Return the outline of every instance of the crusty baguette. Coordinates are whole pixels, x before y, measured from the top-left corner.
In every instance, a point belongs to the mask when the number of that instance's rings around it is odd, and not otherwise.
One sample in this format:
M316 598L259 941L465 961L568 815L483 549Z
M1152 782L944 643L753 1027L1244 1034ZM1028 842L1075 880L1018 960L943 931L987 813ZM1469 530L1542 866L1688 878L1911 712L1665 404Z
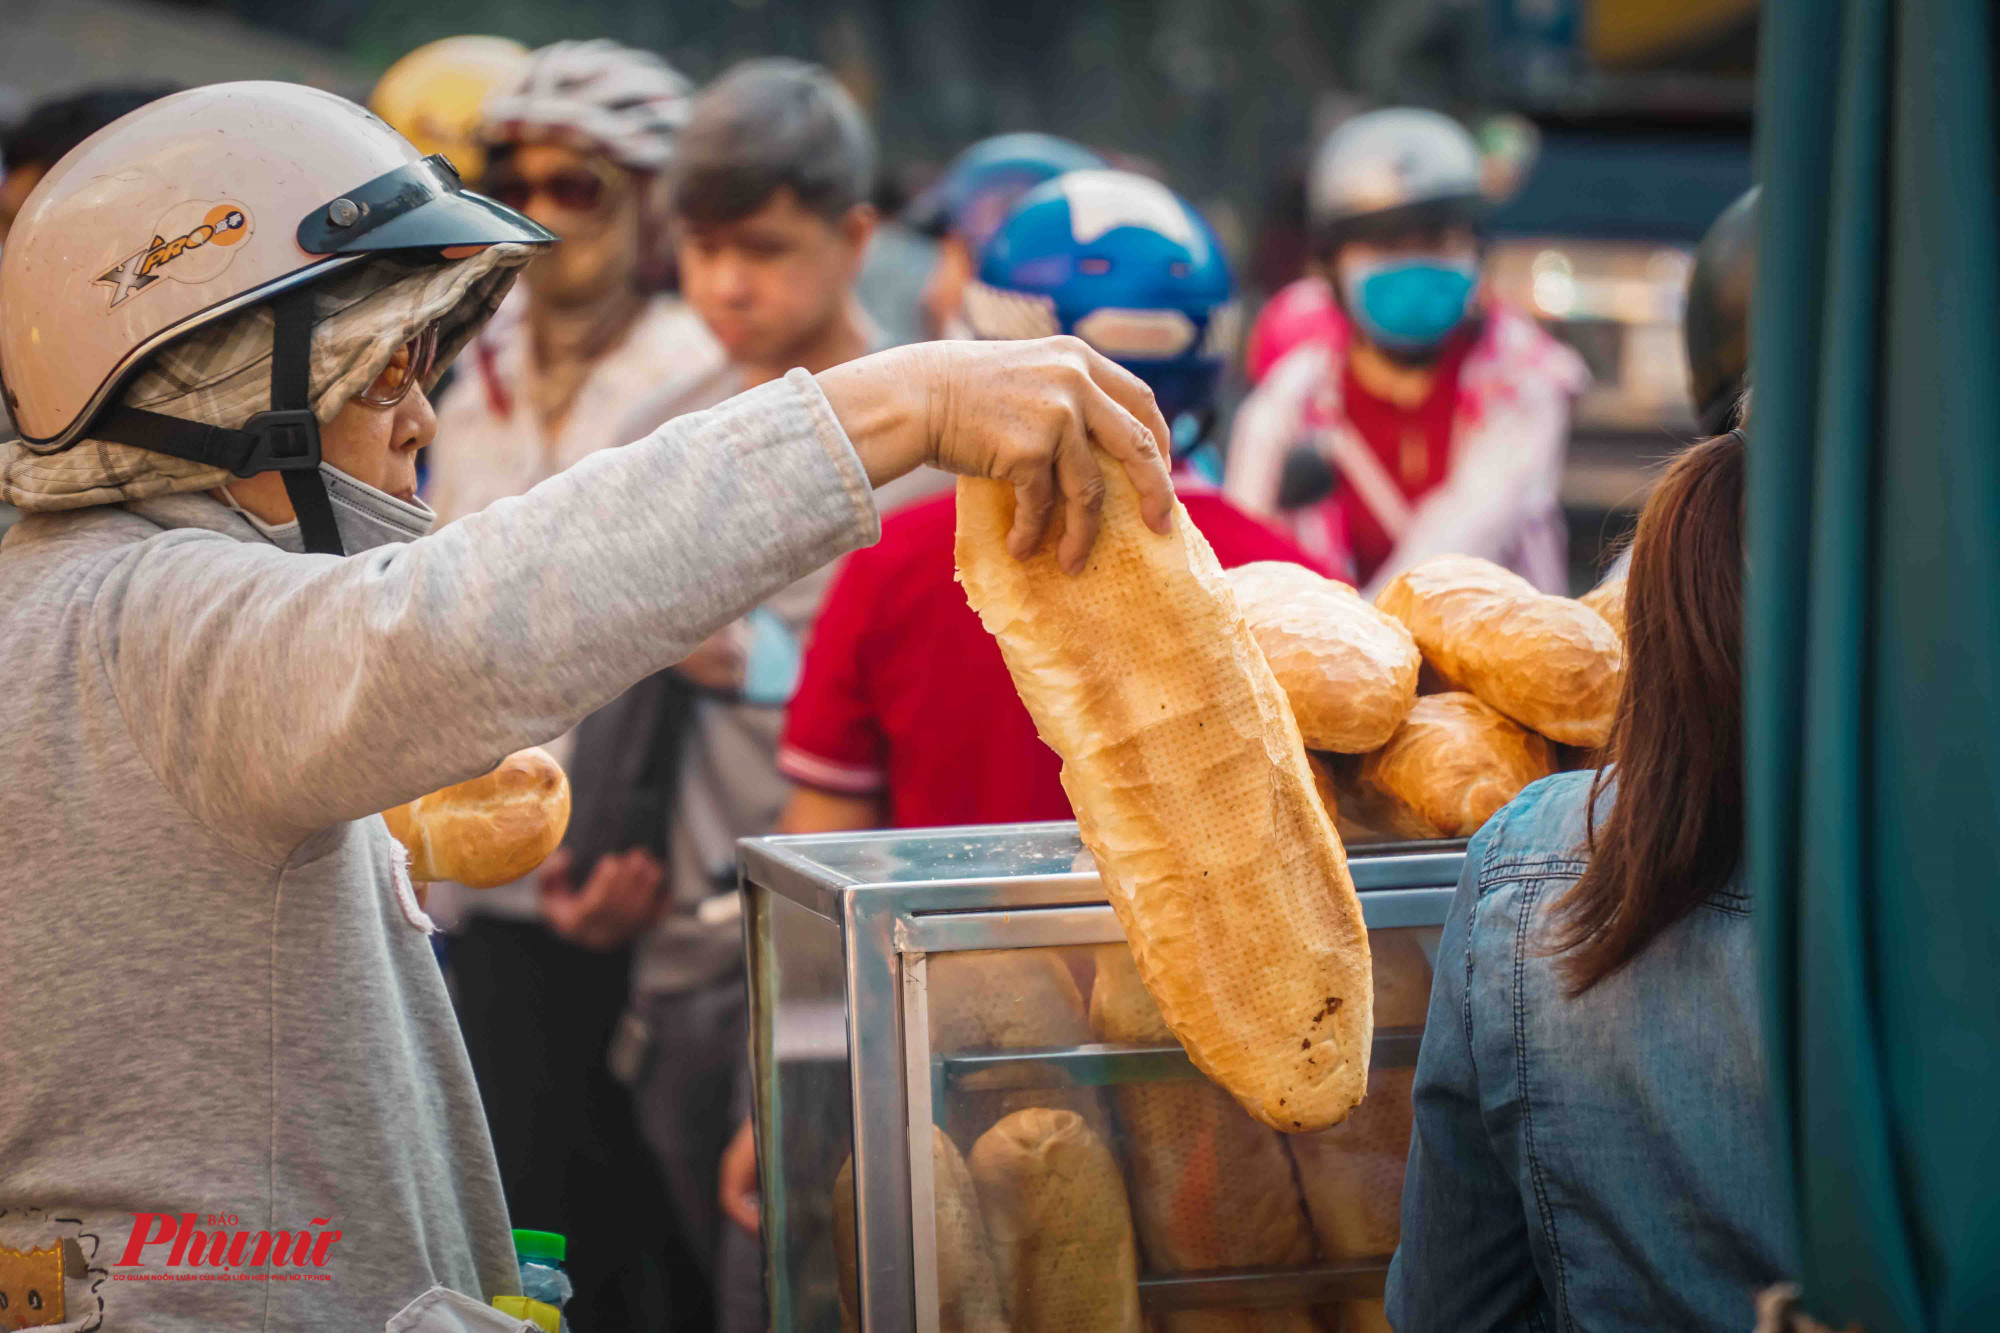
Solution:
M1442 835L1407 807L1362 780L1362 770L1369 756L1320 756L1318 769L1330 782L1335 803L1328 806L1335 819L1337 832L1346 845L1415 840L1434 840Z
M1148 1272L1177 1273L1236 1267L1301 1265L1311 1260L1314 1245L1280 1135L1249 1117L1223 1089L1204 1080L1122 1084L1113 1094L1130 1181L1133 1216ZM1174 1040L1123 943L1100 947L1090 1005L1091 1025L1102 1041L1119 1044L1155 1044ZM1315 1333L1307 1310L1261 1311L1232 1309L1172 1311L1156 1317L1163 1333Z
M1312 1240L1279 1135L1247 1115L1225 1092L1206 1080L1121 1084L1114 1096L1131 1172L1135 1221L1150 1271L1167 1272L1306 1263L1312 1255ZM1091 1002L1091 1023L1102 1041L1121 1044L1153 1044L1174 1040L1139 978L1128 949L1121 944L1101 947Z
M1489 817L1530 783L1556 772L1554 752L1548 741L1516 724L1471 694L1453 693L1422 696L1388 745L1361 760L1361 782L1394 803L1400 812L1393 820L1401 830L1434 837L1470 837Z
M1008 1115L979 1139L968 1161L991 1238L1004 1303L1011 1316L1012 1333L1138 1333L1141 1328L1134 1235L1123 1179L1107 1145L1079 1116L1069 1111L1032 1108Z
M933 1187L941 1333L1009 1333L990 1242L970 1170L954 1144L942 1131L933 1129ZM844 1333L859 1333L860 1323L853 1168L850 1156L837 1175L834 1192L834 1235Z
M1416 644L1403 624L1373 607L1350 587L1296 564L1272 561L1251 563L1229 571L1228 578L1252 632L1290 702L1304 742L1310 749L1349 753L1368 752L1387 742L1415 700L1420 657Z
M935 953L927 961L932 1054L1073 1047L1093 1040L1082 997L1069 966L1057 951L1043 948ZM984 1088L976 1075L954 1087L941 1110L946 1131L965 1150L994 1123L1014 1111L1038 1105L1077 1111L1101 1137L1109 1132L1109 1120L1099 1095L1091 1088Z
M1102 530L1083 574L1062 573L1050 542L1021 562L1004 549L1014 494L999 482L960 480L957 565L970 602L996 640L1041 735L1064 758L1062 780L1147 987L1195 1065L1273 1128L1300 1132L1338 1122L1363 1095L1372 1027L1366 931L1341 845L1317 796L1291 710L1240 612L1211 550L1178 505L1170 535L1152 533L1139 516L1135 493L1117 464L1106 458Z
M532 871L557 847L568 827L571 791L564 771L546 751L532 746L508 756L491 772L431 793L382 813L390 831L410 854L409 874L415 882L452 881L474 888L489 888L513 882Z
M1626 631L1626 576L1621 574L1605 581L1577 599L1585 606L1595 612L1608 623L1623 642Z
M1323 1257L1334 1261L1386 1257L1394 1251L1399 1234L1399 1210L1412 1121L1411 1093L1413 1070L1380 1068L1372 1071L1367 1100L1342 1124L1314 1134L1289 1136L1286 1141L1297 1167L1307 1211Z
M1464 556L1440 556L1398 574L1377 596L1376 606L1407 625L1421 652L1447 680L1474 694L1515 721L1554 740L1581 746L1600 746L1609 734L1623 666L1622 642L1603 618L1574 600L1542 594L1524 579L1491 562Z

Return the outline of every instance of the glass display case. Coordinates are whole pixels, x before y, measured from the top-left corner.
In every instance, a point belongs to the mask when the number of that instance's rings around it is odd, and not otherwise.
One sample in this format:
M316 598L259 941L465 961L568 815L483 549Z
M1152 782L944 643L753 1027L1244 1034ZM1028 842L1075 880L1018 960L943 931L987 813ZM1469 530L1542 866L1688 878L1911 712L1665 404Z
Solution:
M741 845L767 1283L773 1327L781 1333L999 1333L1025 1327L1118 1327L1349 1330L1384 1328L1379 1302L1396 1223L1409 1121L1409 1091L1439 931L1464 857L1462 842L1349 848L1376 964L1376 1009L1369 1096L1343 1124L1315 1134L1279 1135L1257 1123L1193 1067L1138 985L1120 929L1073 823L764 838Z

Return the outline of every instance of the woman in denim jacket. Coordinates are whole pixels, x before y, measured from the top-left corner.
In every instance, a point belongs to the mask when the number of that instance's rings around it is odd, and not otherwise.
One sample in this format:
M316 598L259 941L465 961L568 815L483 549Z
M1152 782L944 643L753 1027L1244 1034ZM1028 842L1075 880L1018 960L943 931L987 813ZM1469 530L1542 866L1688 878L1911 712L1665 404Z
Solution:
M1689 449L1667 473L1640 519L1628 582L1627 678L1604 770L1559 775L1527 788L1474 838L1443 935L1414 1091L1414 1128L1402 1208L1402 1239L1387 1282L1388 1316L1400 1333L1479 1333L1483 1330L1749 1330L1756 1322L1755 1295L1790 1269L1769 1142L1753 931L1739 868L1743 834L1740 711L1742 435L1733 432Z

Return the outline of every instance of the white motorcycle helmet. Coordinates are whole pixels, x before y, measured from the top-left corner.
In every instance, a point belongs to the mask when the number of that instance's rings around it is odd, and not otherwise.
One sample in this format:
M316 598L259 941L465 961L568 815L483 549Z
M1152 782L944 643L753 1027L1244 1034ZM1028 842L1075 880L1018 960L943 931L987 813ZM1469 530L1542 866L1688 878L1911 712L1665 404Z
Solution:
M1471 134L1452 117L1428 109L1404 107L1377 110L1353 117L1329 134L1316 153L1308 175L1308 211L1315 230L1330 241L1369 225L1393 224L1438 218L1471 219L1486 207L1479 150Z
M278 82L242 82L198 88L159 100L101 130L54 166L27 200L0 258L0 375L24 448L56 454L87 438L129 445L246 476L282 472L307 550L340 553L340 541L320 473L319 423L309 395L314 313L312 286L353 266L393 254L420 266L447 264L490 246L547 246L556 238L531 220L464 188L448 159L424 156L369 111L329 93ZM120 391L160 350L203 327L267 303L273 312L270 407L229 428L143 410L118 402ZM472 330L464 328L439 354L440 366Z

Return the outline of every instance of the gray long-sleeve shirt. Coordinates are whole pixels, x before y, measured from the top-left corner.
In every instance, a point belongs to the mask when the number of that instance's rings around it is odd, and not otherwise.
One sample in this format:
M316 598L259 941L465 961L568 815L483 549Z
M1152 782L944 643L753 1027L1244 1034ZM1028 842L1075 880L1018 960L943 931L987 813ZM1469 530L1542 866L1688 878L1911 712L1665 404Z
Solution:
M873 539L879 525L864 472L814 381L800 372L610 452L422 540L341 559L283 553L214 499L191 494L24 519L0 548L0 824L8 840L0 906L0 1249L24 1252L74 1238L90 1270L64 1282L66 1328L372 1330L435 1283L483 1298L517 1289L507 1214L471 1070L396 848L375 812L486 769L511 750L551 738L640 677L678 659L714 629L818 565ZM171 1264L170 1244L143 1246L137 1266L121 1266L140 1214L199 1214L199 1230L247 1231L340 1232L318 1266Z

